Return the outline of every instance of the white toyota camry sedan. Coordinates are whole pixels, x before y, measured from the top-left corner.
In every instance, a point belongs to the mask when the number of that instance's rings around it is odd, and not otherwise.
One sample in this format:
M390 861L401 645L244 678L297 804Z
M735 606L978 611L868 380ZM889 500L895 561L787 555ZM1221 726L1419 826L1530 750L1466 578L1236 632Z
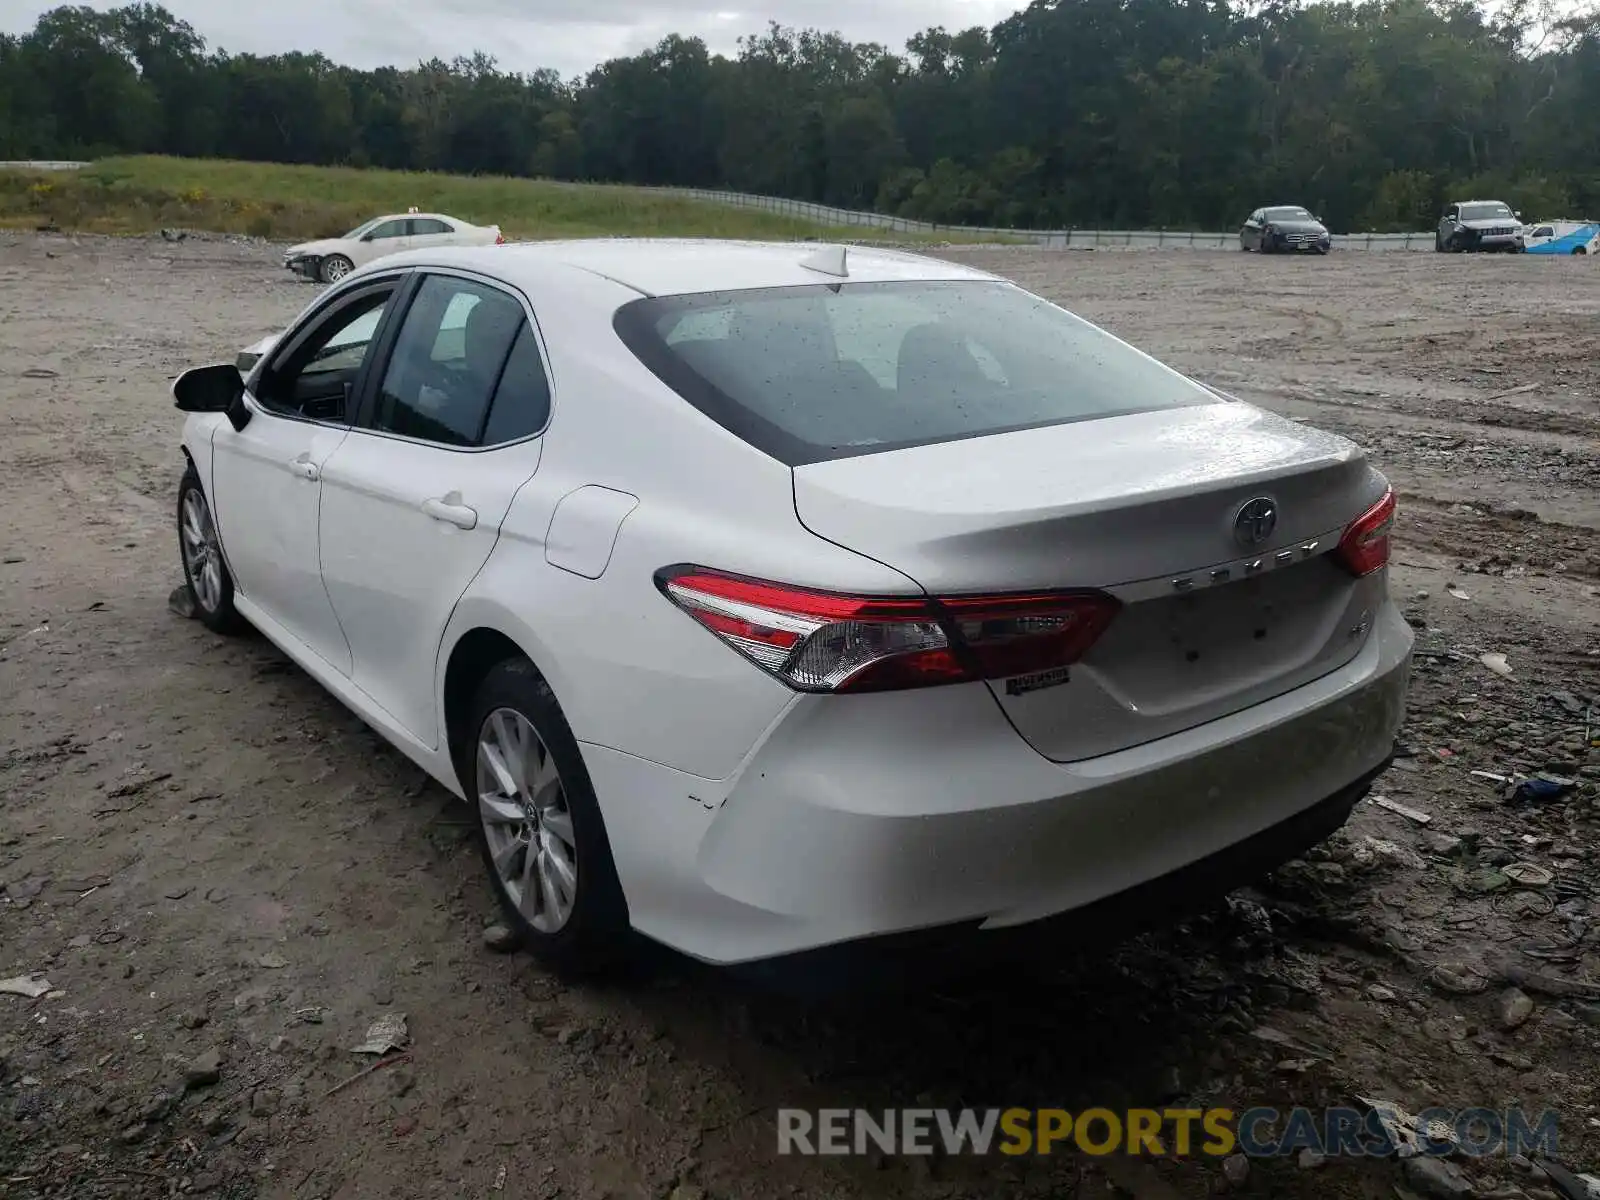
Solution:
M1080 925L1250 880L1333 832L1391 758L1407 686L1412 635L1386 592L1394 493L1357 447L1200 385L1071 313L991 274L903 253L797 244L601 240L407 253L358 270L318 297L242 376L234 364L193 369L174 384L188 463L177 506L182 563L200 618L218 632L247 621L445 787L476 807L491 886L525 945L556 964L607 962L633 931L715 964L783 962L948 937L971 945L1060 915Z

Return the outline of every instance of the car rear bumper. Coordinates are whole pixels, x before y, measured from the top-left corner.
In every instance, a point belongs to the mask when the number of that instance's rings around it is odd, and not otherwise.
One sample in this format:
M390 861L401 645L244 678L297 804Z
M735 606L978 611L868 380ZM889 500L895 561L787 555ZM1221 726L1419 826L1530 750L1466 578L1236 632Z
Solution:
M982 935L1105 904L1213 858L1225 868L1237 858L1243 883L1333 829L1389 757L1404 710L1412 635L1392 603L1385 604L1361 653L1327 676L1249 709L1137 747L1070 765L1046 761L1017 736L981 684L854 697L804 697L795 702L736 774L725 781L700 780L597 745L584 747L635 926L642 933L708 962L732 965L883 936L955 926ZM1279 826L1289 833L1256 842Z

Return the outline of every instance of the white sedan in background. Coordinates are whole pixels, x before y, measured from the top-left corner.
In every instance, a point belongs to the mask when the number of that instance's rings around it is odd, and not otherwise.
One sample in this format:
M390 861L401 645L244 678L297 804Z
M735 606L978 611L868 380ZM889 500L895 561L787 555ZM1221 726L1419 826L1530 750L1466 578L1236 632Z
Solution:
M608 961L632 930L715 964L767 963L827 947L878 955L900 935L992 944L1049 916L1095 925L1164 896L1183 906L1270 869L1335 830L1390 760L1406 697L1412 636L1386 589L1395 495L1357 446L1206 389L1072 314L990 274L902 253L788 245L616 240L409 253L358 271L319 297L243 376L233 364L195 369L174 384L188 466L177 503L182 565L200 620L218 632L248 621L479 816L488 879L523 943L557 965Z
M291 247L284 253L284 267L303 277L328 283L338 282L356 268L381 258L409 250L502 244L505 240L498 225L477 226L445 214L413 212L405 214L377 217L338 238L323 239Z

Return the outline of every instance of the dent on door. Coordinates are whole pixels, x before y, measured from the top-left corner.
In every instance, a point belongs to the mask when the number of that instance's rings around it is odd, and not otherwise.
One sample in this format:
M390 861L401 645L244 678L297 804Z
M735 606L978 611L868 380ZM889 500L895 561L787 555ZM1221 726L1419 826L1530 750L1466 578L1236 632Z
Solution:
M621 525L640 502L635 495L598 485L585 485L563 496L553 512L546 538L546 559L549 564L585 578L599 579L607 568Z

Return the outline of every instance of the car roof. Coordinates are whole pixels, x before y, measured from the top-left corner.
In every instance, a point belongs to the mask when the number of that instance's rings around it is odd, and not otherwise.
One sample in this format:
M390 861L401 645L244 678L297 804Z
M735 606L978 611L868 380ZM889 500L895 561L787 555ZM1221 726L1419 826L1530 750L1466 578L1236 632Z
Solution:
M707 239L646 239L617 238L542 242L408 252L379 261L391 265L434 265L481 271L512 284L536 280L553 263L593 273L648 297L838 282L891 282L925 280L998 280L998 275L906 252L852 245L844 247L847 275L842 278L804 265L807 260L841 247L808 242L760 242Z
M403 213L393 213L371 218L362 224L369 224L375 221L402 220L423 218L447 220L459 224L468 224L464 220L447 214L435 212L407 212Z

